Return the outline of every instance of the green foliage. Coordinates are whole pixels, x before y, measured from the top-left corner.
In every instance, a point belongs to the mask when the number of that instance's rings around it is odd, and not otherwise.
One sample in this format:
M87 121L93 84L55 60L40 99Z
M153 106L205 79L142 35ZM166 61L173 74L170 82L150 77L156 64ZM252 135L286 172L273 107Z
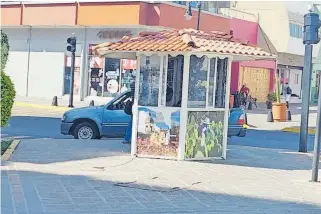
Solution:
M276 93L269 93L267 96L268 101L275 102L277 101Z
M275 92L276 98L277 103L280 103L281 102L280 95L280 87L279 89L280 84L279 79L276 75L276 88Z
M14 101L15 94L16 94L13 83L12 82L10 78L4 73L4 69L8 58L9 50L8 38L6 34L1 31L1 107L1 127L5 126L7 123L11 115L11 112Z
M6 63L8 59L9 51L9 47L8 38L6 34L1 30L1 70L4 70Z
M7 123L11 115L11 110L14 102L14 98L16 93L14 87L14 86L10 78L2 71L1 72L1 116L1 127L5 126Z
M196 154L201 154L205 157L215 157L218 152L219 154L222 150L223 134L224 126L222 121L217 122L213 121L209 124L209 128L208 132L205 136L199 135L198 129L200 121L196 121L202 117L203 112L197 112L195 117L192 113L188 118L187 131L186 141L185 158L195 158ZM202 142L202 139L204 143L204 136L205 138L205 146Z
M1 141L1 155L5 153L5 152L9 147L13 141L11 140L7 141Z

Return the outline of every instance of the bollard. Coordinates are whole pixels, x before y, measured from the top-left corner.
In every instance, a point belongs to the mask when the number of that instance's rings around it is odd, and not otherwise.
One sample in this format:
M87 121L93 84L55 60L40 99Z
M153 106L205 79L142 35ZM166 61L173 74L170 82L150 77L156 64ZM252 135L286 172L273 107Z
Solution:
M94 100L91 100L89 106L94 106Z
M292 119L291 118L291 114L290 110L287 110L287 114L286 119L287 121L291 121Z
M248 125L247 114L245 112L245 118L244 122L247 126Z
M52 102L52 106L58 106L58 103L57 96L54 96Z
M272 111L269 111L268 113L267 122L273 122L273 116Z

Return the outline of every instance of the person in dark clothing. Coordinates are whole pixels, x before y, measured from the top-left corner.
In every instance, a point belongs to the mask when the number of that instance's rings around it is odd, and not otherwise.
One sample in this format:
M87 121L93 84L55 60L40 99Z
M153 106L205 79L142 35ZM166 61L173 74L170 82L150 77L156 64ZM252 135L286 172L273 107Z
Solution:
M130 86L130 100L127 101L125 108L125 113L131 116L130 121L127 127L123 143L125 144L129 144L131 143L132 125L133 116L132 113L132 108L134 100L135 92L135 82L133 81Z

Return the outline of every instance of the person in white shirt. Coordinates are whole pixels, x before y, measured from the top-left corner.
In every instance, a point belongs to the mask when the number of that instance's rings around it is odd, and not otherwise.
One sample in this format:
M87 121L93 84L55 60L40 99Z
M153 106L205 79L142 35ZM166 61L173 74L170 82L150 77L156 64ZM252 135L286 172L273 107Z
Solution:
M287 108L289 108L289 104L291 97L292 93L292 89L290 87L288 83L286 83L284 89L284 93L287 106Z

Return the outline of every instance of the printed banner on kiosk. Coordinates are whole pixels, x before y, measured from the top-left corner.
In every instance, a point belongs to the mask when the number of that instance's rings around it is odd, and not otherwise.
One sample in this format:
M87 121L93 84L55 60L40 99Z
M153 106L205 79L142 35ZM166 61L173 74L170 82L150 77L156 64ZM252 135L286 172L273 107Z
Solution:
M146 155L158 156L163 157L177 157L178 153L179 136L180 124L180 111L178 110L161 109L142 107L138 107L138 118L137 141L137 154Z
M223 147L224 125L224 112L208 112L202 111L198 112L189 112L188 115L187 129L185 151L185 159L198 159L212 157L222 157Z

